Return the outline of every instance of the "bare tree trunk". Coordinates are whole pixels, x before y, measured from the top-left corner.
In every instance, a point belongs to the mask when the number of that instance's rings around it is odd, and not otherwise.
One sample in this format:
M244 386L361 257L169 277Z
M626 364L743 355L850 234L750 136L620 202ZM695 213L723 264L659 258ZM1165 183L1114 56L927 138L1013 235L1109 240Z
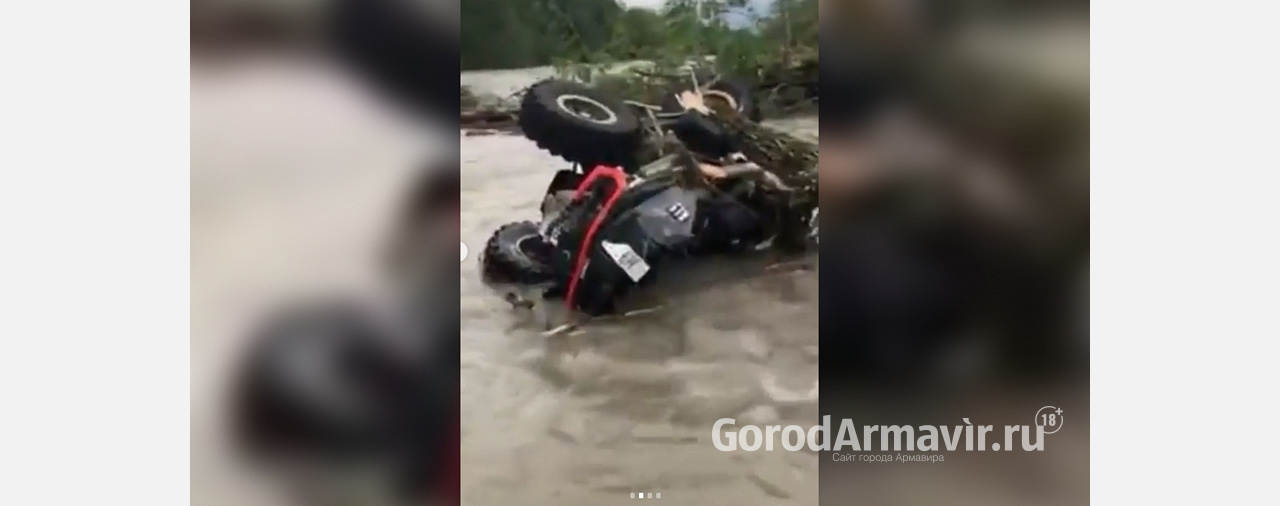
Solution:
M783 18L785 33L785 44L783 54L783 62L785 66L790 67L791 63L792 51L794 44L790 14L790 0L778 0L780 12Z

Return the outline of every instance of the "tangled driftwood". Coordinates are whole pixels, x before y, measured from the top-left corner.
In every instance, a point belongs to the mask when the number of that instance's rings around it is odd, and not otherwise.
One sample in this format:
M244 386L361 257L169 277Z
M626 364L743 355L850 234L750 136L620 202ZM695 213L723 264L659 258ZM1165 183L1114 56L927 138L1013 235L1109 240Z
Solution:
M517 115L517 110L461 110L460 123L464 129L493 130L502 130L516 127Z

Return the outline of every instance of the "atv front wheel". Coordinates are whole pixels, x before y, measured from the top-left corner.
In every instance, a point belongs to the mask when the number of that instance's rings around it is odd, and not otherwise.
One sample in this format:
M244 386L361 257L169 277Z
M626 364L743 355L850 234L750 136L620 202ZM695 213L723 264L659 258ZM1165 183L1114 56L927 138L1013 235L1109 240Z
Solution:
M547 151L589 169L602 165L630 168L635 166L636 154L643 141L643 130L639 119L634 112L620 101L596 89L572 81L548 80L533 85L523 98L518 122L526 137Z
M496 230L488 241L480 258L482 277L486 283L501 284L535 285L553 281L553 274L549 261L553 248L542 236L538 225L532 222L518 222L505 225Z

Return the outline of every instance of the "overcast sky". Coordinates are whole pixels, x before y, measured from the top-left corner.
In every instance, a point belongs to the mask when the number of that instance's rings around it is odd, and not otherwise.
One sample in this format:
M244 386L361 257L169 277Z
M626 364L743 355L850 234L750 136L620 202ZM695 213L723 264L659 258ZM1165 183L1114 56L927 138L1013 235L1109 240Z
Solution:
M620 0L622 4L628 7L635 7L653 9L659 9L667 0ZM747 14L730 12L726 18L726 20L731 27L740 27L745 26L751 23L752 19ZM773 4L774 0L751 0L750 3L758 14L764 14L768 12L769 7Z

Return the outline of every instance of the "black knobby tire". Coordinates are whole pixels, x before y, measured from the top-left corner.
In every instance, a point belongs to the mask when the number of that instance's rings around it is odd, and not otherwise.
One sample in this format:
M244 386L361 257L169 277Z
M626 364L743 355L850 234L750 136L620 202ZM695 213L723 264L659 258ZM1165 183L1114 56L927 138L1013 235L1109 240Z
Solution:
M719 99L730 101L730 105L740 114L758 123L762 118L762 113L753 97L751 87L736 81L727 80L725 81L718 81L704 88L704 99L709 101ZM689 85L669 91L664 97L661 106L663 114L676 114L684 111L684 107L679 102L678 97L681 93L692 89Z
M536 285L554 280L553 271L547 260L539 260L540 254L545 254L551 247L542 238L539 225L528 221L507 224L496 230L488 241L480 258L482 277L487 283Z
M524 135L544 150L587 168L603 165L632 168L635 164L636 155L643 141L643 130L639 119L634 112L620 101L599 90L578 83L553 79L540 82L530 88L523 98L518 121Z
M364 397L368 370L352 366L343 360L352 356L368 357L377 355L375 340L369 337L378 332L364 313L347 305L326 304L318 307L303 307L276 314L256 336L247 360L239 372L233 391L233 426L236 442L249 452L266 457L284 452L347 452L362 448L367 449L382 436L385 411ZM308 356L311 365L304 375L292 364L301 356ZM331 391L335 383L344 387L340 395Z

